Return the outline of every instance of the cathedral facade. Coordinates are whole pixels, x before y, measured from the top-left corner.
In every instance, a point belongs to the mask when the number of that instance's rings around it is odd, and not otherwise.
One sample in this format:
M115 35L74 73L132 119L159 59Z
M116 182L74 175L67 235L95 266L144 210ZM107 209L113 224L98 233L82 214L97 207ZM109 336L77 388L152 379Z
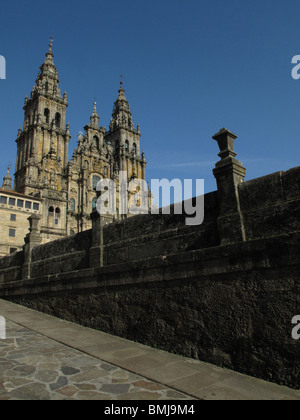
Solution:
M122 81L114 106L108 131L99 125L100 121L95 102L89 123L84 127L84 134L78 135L78 145L69 161L70 126L66 119L68 100L66 92L62 95L59 85L58 71L53 61L52 42L49 48L30 96L25 98L24 113L24 126L19 128L17 139L17 155L14 188L10 190L8 176L4 180L2 191L7 195L15 193L19 196L30 197L40 203L39 209L41 232L44 243L92 228L91 213L95 210L97 201L96 187L100 179L112 179L118 187L120 172L126 173L128 182L134 179L145 180L146 161L144 152L140 149L140 127L134 125L130 106L126 98ZM119 215L119 203L117 199L115 220L131 215ZM23 242L27 231L18 235ZM152 196L149 192L149 204ZM14 248L20 249L21 244Z

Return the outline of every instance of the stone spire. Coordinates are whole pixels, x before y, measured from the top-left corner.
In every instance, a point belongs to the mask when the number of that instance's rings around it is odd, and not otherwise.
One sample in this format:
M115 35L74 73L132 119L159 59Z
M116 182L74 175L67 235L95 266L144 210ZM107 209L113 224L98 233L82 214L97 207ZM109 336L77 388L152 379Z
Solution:
M132 118L132 114L130 108L130 106L125 96L125 91L123 87L123 83L121 80L120 85L119 94L117 99L115 102L111 122L110 129L112 130L117 127L121 127L128 128L134 131L134 126Z
M36 86L33 89L31 96L33 96L36 91L40 94L50 98L51 99L62 99L61 92L59 88L59 81L58 72L56 67L53 61L54 56L52 51L53 41L54 40L50 39L49 48L46 54L46 58L40 69L36 82ZM66 92L62 101L67 102L67 97Z
M91 120L91 124L92 128L96 128L95 129L99 128L99 124L100 118L97 112L97 110L96 105L97 105L95 101L94 103L94 109L90 119Z
M49 179L53 171L62 180L64 175L64 171L68 163L68 147L71 136L69 124L66 127L66 110L68 106L67 93L62 96L59 87L59 82L58 71L53 61L52 42L51 38L45 61L41 66L35 85L32 90L30 98L26 98L24 108L24 125L23 130L19 130L17 139L18 153L15 177L15 187L16 191L24 194L40 193L41 175L42 173L45 184ZM57 188L62 188L63 182L56 182ZM55 170L52 168L55 164Z
M9 172L10 170L10 168L8 168L7 173L3 179L3 181L2 188L8 190L12 190L12 179Z

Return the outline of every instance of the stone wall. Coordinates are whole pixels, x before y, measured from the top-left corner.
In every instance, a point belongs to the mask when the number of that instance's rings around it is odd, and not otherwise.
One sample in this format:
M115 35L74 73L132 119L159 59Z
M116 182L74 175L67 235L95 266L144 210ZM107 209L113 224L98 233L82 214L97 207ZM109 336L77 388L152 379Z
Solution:
M31 276L32 278L44 275L56 274L66 272L88 268L89 266L89 250L91 246L91 229L71 237L52 242L33 248L31 259Z
M300 230L300 166L285 172L278 172L264 177L249 181L239 186L239 194L246 234L248 240L292 232Z
M39 246L38 219L31 220L31 227L23 252L0 260L0 297L83 325L222 366L265 379L300 388L299 342L292 339L292 318L300 313L300 167L244 183L245 170L235 158L232 143L235 135L222 129L215 137L220 145L220 159L214 171L219 191L204 195L205 213L204 223L199 226L185 226L185 215L149 215L137 216L117 223L107 224L108 219L96 213L92 214L93 228L76 236Z
M169 256L164 259L157 257L142 261L84 270L41 277L19 285L11 285L6 290L9 300L86 326L163 349L233 369L237 371L291 386L300 388L300 378L299 343L291 338L292 327L291 320L300 310L300 256L298 251L300 246L300 233L287 235L207 249L190 251Z
M174 207L171 206L171 215L142 215L137 217L133 217L121 222L107 225L104 229L104 262L108 265L132 261L136 261L157 256L164 256L194 249L208 248L213 246L217 246L220 242L217 223L218 213L219 215L217 192L205 194L204 204L205 222L198 226L186 226L185 221L187 216L183 211L182 215L174 215Z

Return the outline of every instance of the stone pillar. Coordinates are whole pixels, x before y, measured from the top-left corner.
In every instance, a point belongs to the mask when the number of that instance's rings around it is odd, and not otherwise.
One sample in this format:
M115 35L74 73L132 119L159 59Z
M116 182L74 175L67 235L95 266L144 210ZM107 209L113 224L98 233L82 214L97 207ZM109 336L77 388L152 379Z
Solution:
M234 151L234 142L237 136L223 127L217 134L212 137L217 141L221 152L217 155L222 159L216 165L213 172L217 182L220 211L220 216L218 220L218 224L221 242L223 244L238 242L246 240L243 218L240 206L239 193L239 186L244 180L246 171L241 162L235 159L236 155Z
M102 267L105 265L104 256L104 238L103 231L105 226L113 222L113 216L107 215L101 215L96 211L91 212L92 226L92 246L89 252L89 265L92 269L92 267Z
M37 215L33 214L28 219L30 224L29 233L25 238L25 245L23 246L24 254L24 262L22 270L22 279L29 279L31 276L31 267L32 249L41 244L41 236L39 227L39 223L41 219L41 217Z
M145 177L145 169L146 165L145 154L143 150L142 155L141 167L142 169L142 179L145 179L143 180L147 179Z

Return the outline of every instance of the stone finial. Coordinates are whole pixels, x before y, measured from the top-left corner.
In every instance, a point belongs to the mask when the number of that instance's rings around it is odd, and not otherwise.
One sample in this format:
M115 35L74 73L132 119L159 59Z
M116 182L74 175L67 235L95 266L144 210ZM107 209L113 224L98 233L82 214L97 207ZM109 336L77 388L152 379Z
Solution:
M99 128L99 124L100 118L97 112L97 104L95 101L94 104L93 112L90 118L91 124L93 128Z
M28 219L30 225L29 229L30 233L35 233L39 232L39 222L41 219L40 215L32 214Z
M70 132L70 126L69 122L67 122L66 127L66 132L69 136Z
M222 159L217 162L213 172L217 182L220 214L218 221L219 232L222 244L246 240L246 236L245 232L243 219L240 206L239 191L239 185L244 181L246 170L241 163L235 158L236 154L234 151L234 142L237 137L235 134L224 128L223 128L212 138L217 141L221 152L217 155Z
M219 132L212 137L212 138L218 142L218 147L219 145L220 153L217 155L223 159L224 159L228 157L233 157L233 158L237 155L234 151L234 141L239 137L225 128L222 128Z
M146 163L145 154L144 150L143 150L141 155L142 159L142 163L145 164Z
M48 52L46 54L47 59L53 60L52 59L54 56L52 52L53 40L52 36L51 38L50 36L49 47Z
M10 167L8 167L7 173L3 179L3 181L2 188L6 190L12 190L12 179L10 175Z
M235 177L235 182L238 184L244 180L246 172L246 170L243 166L242 163L235 158L237 155L234 151L234 141L239 137L233 133L225 128L223 128L211 138L217 141L220 151L221 152L217 155L222 159L216 163L216 167L214 170L214 174L217 178L224 173L231 172Z

